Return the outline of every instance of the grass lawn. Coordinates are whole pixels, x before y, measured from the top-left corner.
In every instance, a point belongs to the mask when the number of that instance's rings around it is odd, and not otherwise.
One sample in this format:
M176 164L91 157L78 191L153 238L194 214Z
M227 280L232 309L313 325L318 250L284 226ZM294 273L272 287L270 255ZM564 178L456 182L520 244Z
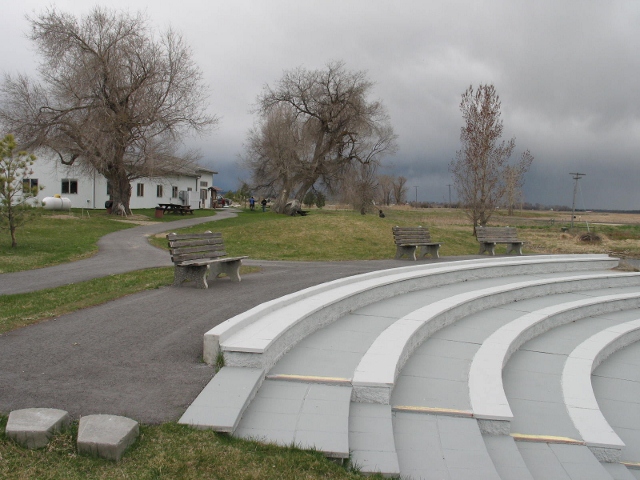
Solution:
M78 455L75 446L77 424L69 431L55 436L47 447L37 450L26 450L9 441L4 434L7 417L0 418L0 478L25 479L79 479L183 479L271 479L289 480L319 479L352 480L364 478L360 474L338 465L324 458L320 453L260 444L172 423L155 426L141 426L141 432L137 441L125 454L119 463ZM383 478L376 476L368 478Z
M62 212L39 209L34 219L17 229L18 248L12 248L8 231L0 230L0 273L6 273L45 267L77 260L88 257L97 252L97 241L103 236L109 233L138 226L140 221L167 222L186 218L179 215L166 215L160 219L155 219L155 209L136 210L134 216L124 219L107 214L105 210L87 211L73 210L69 212ZM196 210L193 215L202 217L214 215L212 210Z
M367 260L394 258L395 251L391 229L393 225L428 225L433 240L445 242L440 251L441 256L458 255L477 253L477 244L470 228L458 211L444 215L443 210L433 210L420 211L402 210L387 212L386 218L380 218L376 215L363 215L350 211L312 210L309 215L302 217L293 217L258 211L246 211L237 217L190 227L179 231L193 233L209 230L222 232L228 255L247 255L251 258L269 260L324 261ZM151 240L156 246L164 248L167 243L162 234Z

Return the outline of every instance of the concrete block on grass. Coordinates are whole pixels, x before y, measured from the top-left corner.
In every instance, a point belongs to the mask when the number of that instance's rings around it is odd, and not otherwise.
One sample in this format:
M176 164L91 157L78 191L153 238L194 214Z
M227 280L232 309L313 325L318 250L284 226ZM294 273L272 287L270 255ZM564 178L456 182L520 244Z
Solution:
M111 415L90 415L81 417L79 424L77 444L79 453L103 458L115 461L119 461L126 448L133 444L137 438L139 433L139 426L137 422L126 417Z
M9 415L5 433L7 437L24 447L32 449L45 447L54 433L59 431L68 426L71 421L67 412L59 409L41 408L29 408L12 411Z

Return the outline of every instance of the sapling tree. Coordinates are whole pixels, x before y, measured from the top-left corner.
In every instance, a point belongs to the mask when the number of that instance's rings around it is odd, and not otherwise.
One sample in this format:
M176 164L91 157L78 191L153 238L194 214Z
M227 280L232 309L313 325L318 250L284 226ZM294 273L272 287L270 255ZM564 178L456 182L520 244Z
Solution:
M507 141L501 140L503 132L503 123L501 119L501 104L500 99L493 85L480 85L476 91L471 85L462 96L460 107L465 124L461 129L460 138L463 148L457 152L456 158L450 165L455 187L464 209L474 226L474 235L477 225L485 226L507 193L514 194L524 183L523 177L534 159L528 149L521 154L519 161L510 166L509 161L515 148L515 137Z
M13 248L17 247L16 229L30 219L33 213L34 199L41 187L33 186L29 177L33 173L32 167L36 159L35 155L22 151L16 151L16 143L13 135L6 135L0 142L0 228L9 230Z

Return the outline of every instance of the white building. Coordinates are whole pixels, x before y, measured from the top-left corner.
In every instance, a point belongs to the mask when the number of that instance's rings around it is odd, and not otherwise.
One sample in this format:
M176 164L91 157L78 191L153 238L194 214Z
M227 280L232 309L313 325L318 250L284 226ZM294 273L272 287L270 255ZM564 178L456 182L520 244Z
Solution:
M66 166L51 160L38 158L33 166L33 173L29 178L32 187L43 187L37 196L38 200L58 194L63 197L70 199L72 208L105 209L105 202L110 201L110 187L105 177L98 173L88 174L76 166ZM197 166L193 168L183 168L180 172L156 178L143 178L134 180L131 185L132 189L130 209L153 208L162 203L176 203L184 205L190 205L193 209L209 207L211 203L211 192L209 188L213 186L213 177L217 172Z

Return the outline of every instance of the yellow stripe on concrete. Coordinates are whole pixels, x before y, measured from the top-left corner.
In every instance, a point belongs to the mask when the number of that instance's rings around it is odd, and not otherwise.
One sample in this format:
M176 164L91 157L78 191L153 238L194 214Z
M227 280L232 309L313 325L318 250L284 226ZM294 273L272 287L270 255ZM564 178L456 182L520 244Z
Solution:
M402 412L421 413L439 415L453 416L464 417L473 417L473 412L467 410L463 410L443 408L432 407L416 406L394 406L393 409L395 411Z
M510 435L517 441L530 442L545 443L562 444L585 445L585 442L575 439L568 437L553 436L543 435L535 435L519 434L515 433Z
M331 384L350 385L351 380L347 378L337 377L308 376L303 375L281 374L277 374L275 375L268 375L266 379L274 380L291 381L307 383L318 383Z

